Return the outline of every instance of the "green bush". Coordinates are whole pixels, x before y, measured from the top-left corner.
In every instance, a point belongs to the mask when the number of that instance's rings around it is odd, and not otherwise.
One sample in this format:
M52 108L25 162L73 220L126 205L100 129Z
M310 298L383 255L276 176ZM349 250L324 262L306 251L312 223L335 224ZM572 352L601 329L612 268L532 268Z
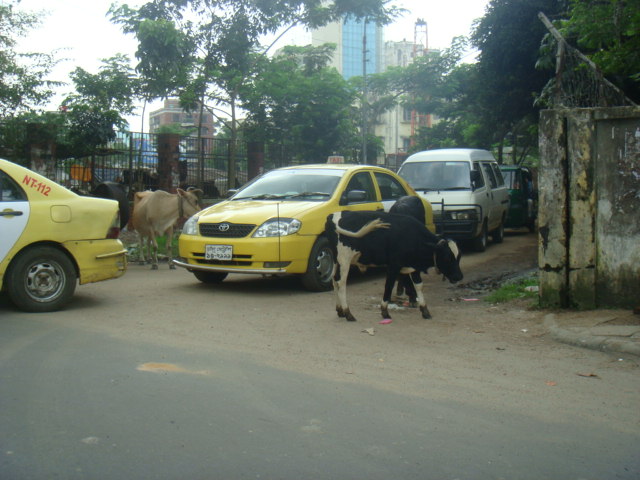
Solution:
M484 300L490 303L503 303L518 299L529 299L537 301L538 295L538 291L529 291L525 288L529 287L538 286L538 281L537 277L528 277L519 279L516 281L505 283L498 289L486 296Z

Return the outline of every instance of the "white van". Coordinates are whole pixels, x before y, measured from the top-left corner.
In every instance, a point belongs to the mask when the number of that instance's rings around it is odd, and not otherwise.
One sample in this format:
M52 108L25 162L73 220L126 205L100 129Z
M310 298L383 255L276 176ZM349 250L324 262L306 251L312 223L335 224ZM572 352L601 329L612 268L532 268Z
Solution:
M419 194L427 199L433 206L434 222L438 233L457 240L468 240L475 251L484 251L490 234L495 243L503 242L504 226L509 206L509 194L496 160L489 151L477 149L440 149L415 153L405 160L398 172Z

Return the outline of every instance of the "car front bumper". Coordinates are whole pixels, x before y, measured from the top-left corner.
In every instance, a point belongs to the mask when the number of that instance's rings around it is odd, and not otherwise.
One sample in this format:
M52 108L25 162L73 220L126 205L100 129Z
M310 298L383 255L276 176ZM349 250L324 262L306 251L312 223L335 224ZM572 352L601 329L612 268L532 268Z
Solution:
M183 235L179 238L179 256L173 260L174 265L191 270L234 273L259 274L301 274L307 271L309 256L312 247L317 237L309 235L293 235L282 237L256 238L251 237L230 239ZM231 245L233 249L232 260L206 260L205 255L205 245Z

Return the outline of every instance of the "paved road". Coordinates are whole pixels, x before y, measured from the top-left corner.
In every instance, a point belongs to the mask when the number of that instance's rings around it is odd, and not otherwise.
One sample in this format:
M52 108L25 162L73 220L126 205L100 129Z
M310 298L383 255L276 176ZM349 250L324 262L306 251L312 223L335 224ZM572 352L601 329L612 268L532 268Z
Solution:
M438 336L427 340L431 352L404 337L396 344L389 328L372 337L360 331L370 325L364 318L355 325L336 320L331 310L332 294L306 294L288 279L237 278L215 288L198 284L187 272L151 271L134 265L122 279L78 288L78 299L66 311L42 315L20 313L0 302L0 479L288 479L579 479L638 478L640 470L638 451L637 395L638 368L605 367L612 359L597 352L575 353L570 347L539 343L497 344L495 338L477 340L484 356L460 357L456 369L451 353L457 334L444 334L448 322L435 320L430 335ZM601 367L599 380L567 378L568 389L546 387L539 377L508 371L520 356L531 360L530 369L565 368L572 378L577 368ZM426 325L412 312L398 315L398 334L413 336ZM354 280L354 298L374 285L377 292L383 280L375 276ZM304 305L304 309L287 310L289 304ZM492 333L486 325L486 333L471 333L475 338ZM512 375L506 388L501 376ZM443 317L444 306L434 308Z

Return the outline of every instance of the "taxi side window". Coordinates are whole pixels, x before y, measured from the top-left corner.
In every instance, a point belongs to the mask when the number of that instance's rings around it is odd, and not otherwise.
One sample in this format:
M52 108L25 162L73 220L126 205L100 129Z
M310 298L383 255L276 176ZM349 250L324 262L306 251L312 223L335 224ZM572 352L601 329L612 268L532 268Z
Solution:
M365 202L375 201L375 192L372 179L368 172L359 172L354 175L350 180L347 186L346 192L354 190L364 191L366 194Z
M27 197L25 193L19 185L3 171L0 171L0 202L19 201L27 201Z
M374 173L381 195L381 201L396 200L401 197L407 195L407 193L401 184L393 177L387 174L379 172Z

